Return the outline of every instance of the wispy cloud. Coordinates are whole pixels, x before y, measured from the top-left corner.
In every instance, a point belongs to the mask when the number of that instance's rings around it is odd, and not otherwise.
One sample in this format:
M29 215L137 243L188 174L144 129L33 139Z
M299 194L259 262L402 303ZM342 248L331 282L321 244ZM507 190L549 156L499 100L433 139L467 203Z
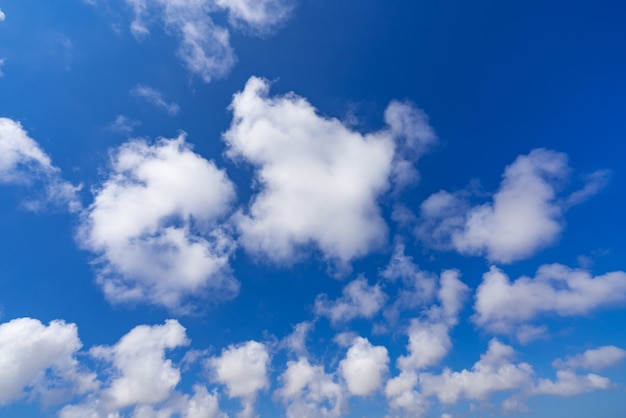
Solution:
M163 95L160 91L150 87L138 84L131 91L131 95L145 99L147 102L164 111L171 115L176 115L180 111L180 107L177 103L173 102L168 103L168 102L164 100Z

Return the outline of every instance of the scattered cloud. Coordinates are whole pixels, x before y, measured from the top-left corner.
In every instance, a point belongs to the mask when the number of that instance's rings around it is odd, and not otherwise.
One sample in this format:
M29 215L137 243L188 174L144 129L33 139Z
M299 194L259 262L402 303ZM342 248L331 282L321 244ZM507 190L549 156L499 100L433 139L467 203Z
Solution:
M29 318L19 318L0 324L0 367L3 371L0 375L0 405L6 405L27 396L31 399L39 398L43 403L58 403L75 394L84 393L97 387L94 375L80 369L76 355L82 346L75 324L68 324L62 321L53 321L46 325L35 319Z
M366 134L355 132L338 120L318 115L315 108L304 99L292 93L281 96L269 97L269 82L252 76L243 90L235 95L231 105L234 121L223 137L228 147L227 155L234 160L243 160L255 167L255 184L259 192L252 197L248 210L239 212L234 218L241 234L240 241L248 253L264 256L276 262L292 264L305 249L317 248L326 259L341 269L347 268L350 261L382 245L386 239L387 229L378 205L378 199L389 187L397 141L400 136L411 137L405 125L391 118L393 125L379 131Z
M187 296L209 296L216 301L233 297L238 292L238 283L230 274L229 257L234 245L228 234L216 224L230 207L235 197L234 187L223 171L191 150L183 134L175 139L161 139L152 145L142 140L129 141L112 153L109 176L102 185L94 190L94 202L83 212L77 238L80 244L97 255L98 281L108 298L114 302L146 302L164 306L174 310L184 310L190 307L184 302Z
M141 122L130 118L126 116L122 115L118 115L113 122L112 122L107 126L111 131L126 135L130 135L133 132L134 128L141 124Z
M37 142L29 136L20 123L8 118L0 118L0 184L13 184L25 186L35 183L41 184L43 189L43 196L32 199L24 203L25 207L32 210L39 210L50 204L65 206L72 212L80 211L81 205L76 194L81 186L74 186L62 179L60 169L53 165L50 157L42 150Z
M347 384L347 389L352 395L363 396L370 395L379 389L382 385L388 371L389 358L387 349L382 346L374 346L365 338L357 337L353 342L347 353L345 358L339 363L339 369Z
M387 295L383 292L378 284L371 287L363 276L351 282L344 287L341 297L334 301L329 301L326 294L318 295L315 302L314 310L316 315L328 317L333 324L349 321L356 318L371 318L379 312L387 301Z
M302 357L295 361L288 361L286 370L280 375L279 380L282 386L274 393L286 406L286 414L288 418L339 418L347 412L347 396L344 389L333 374L326 373L323 367L318 365L311 365L308 359Z
M584 376L578 375L570 371L560 370L557 373L557 379L554 381L547 379L539 379L537 385L531 390L531 395L538 395L571 396L597 390L606 390L611 387L611 383L609 379L595 374L589 374Z
M552 365L557 368L564 368L573 370L582 369L597 371L610 367L616 364L626 358L626 350L613 346L605 346L593 349L586 350L584 353L568 357L564 360L555 360Z
M0 22L4 21L6 17L5 13L0 9Z
M555 242L563 229L563 212L571 206L580 203L599 191L609 177L606 171L599 171L587 177L585 186L568 197L560 199L559 192L571 172L566 154L543 149L535 149L527 155L521 155L510 165L506 167L499 190L494 194L491 202L473 206L468 202L466 192L450 193L442 190L432 195L423 202L420 209L421 218L415 233L427 244L440 249L453 249L462 254L475 255L484 255L491 261L508 263L529 257L538 250Z
M526 363L515 364L511 361L515 353L513 348L494 339L490 341L488 350L470 370L465 369L459 372L454 372L446 367L441 375L435 375L428 373L423 373L419 376L422 393L426 396L435 395L441 402L451 404L455 403L462 398L473 400L486 400L491 393L522 388L531 384L534 372L531 366Z
M131 95L145 99L149 103L171 115L176 115L180 111L180 107L177 103L173 102L169 103L164 100L161 92L153 88L147 86L141 85L136 85L131 91ZM119 115L115 122L119 121L120 116ZM122 120L123 123L126 120Z
M4 73L2 71L2 67L3 67L5 63L4 59L0 59L0 77L3 77L4 75Z
M541 265L534 278L523 276L512 282L504 272L495 267L483 275L483 280L476 292L474 323L493 332L506 333L513 331L516 325L532 320L542 314L555 314L561 316L583 315L597 309L626 302L626 273L621 271L611 272L600 276L592 277L590 273L584 270L574 269L559 264Z
M254 35L266 35L270 33L290 16L293 5L292 0L264 0L260 1L244 0L125 0L134 12L134 19L129 29L137 39L145 39L150 33L149 25L161 21L167 31L174 34L179 40L178 55L189 71L206 82L225 76L235 63L236 58L230 43L230 33L228 28L217 25L212 18L212 14L227 10L231 26L241 29Z
M229 398L240 398L244 409L237 416L241 418L252 418L256 416L254 405L259 391L269 389L270 383L267 375L270 357L265 345L255 341L250 341L236 346L230 346L223 350L220 356L209 359L206 364L211 370L215 381L226 386Z

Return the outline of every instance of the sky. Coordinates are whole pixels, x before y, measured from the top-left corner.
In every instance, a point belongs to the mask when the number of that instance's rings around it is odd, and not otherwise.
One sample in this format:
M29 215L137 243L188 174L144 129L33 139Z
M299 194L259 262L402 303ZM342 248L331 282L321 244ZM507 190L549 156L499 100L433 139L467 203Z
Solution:
M626 222L626 140L626 34L623 2L466 1L300 0L0 0L0 417L123 418L530 417L621 417L626 406Z

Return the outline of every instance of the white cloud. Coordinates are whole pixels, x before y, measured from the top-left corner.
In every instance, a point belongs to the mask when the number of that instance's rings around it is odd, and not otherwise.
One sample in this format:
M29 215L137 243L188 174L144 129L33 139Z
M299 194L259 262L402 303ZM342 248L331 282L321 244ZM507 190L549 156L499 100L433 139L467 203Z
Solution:
M6 16L4 12L0 9L0 22L5 20Z
M553 381L548 379L539 379L538 383L531 391L531 395L539 395L543 394L561 396L571 396L596 390L606 390L611 387L611 383L609 379L595 374L589 374L584 376L578 375L570 371L560 370L557 373L557 380Z
M236 346L230 346L222 351L221 355L208 360L207 365L212 371L214 380L226 386L229 398L240 398L244 409L237 415L241 418L251 418L256 416L254 405L258 392L269 388L269 380L267 374L267 370L269 363L269 354L264 344L254 341L250 341Z
M180 111L180 107L177 103L173 102L169 103L165 101L161 92L153 88L147 86L141 85L136 85L131 91L131 95L145 99L147 102L171 115L176 115ZM117 120L115 121L119 121L119 115Z
M585 369L597 371L612 366L626 358L626 350L624 350L614 346L605 346L593 349L586 350L584 353L569 357L564 360L556 360L553 364L556 368L581 369Z
M418 375L413 371L403 371L396 377L388 380L385 389L385 396L387 397L389 405L393 410L404 410L410 417L420 417L427 410L426 402L422 395L415 388L418 382Z
M281 96L270 97L268 81L252 76L243 91L236 94L232 102L233 120L231 127L223 136L229 148L227 155L236 160L241 158L254 166L258 192L251 200L249 208L235 217L241 236L241 244L252 254L263 255L276 262L290 264L305 250L312 247L321 251L325 258L343 268L353 259L362 256L381 245L386 239L387 227L380 213L378 198L389 189L396 145L401 127L388 127L380 131L364 134L353 131L338 120L318 115L315 108L304 99L292 93Z
M516 337L520 343L524 345L529 343L535 340L542 339L547 337L548 328L545 326L534 326L527 324L523 324L519 326L516 332Z
M4 75L3 71L2 73L2 68L5 63L4 59L0 59L0 77L3 77Z
M136 120L135 120L123 115L118 115L113 122L108 125L108 128L113 131L121 134L130 135L135 127L142 123Z
M476 400L485 400L493 392L517 389L530 385L534 373L531 366L526 363L513 364L511 360L515 353L512 347L505 345L494 339L490 341L488 350L470 370L465 369L460 372L453 372L446 367L441 375L435 375L428 373L423 373L419 376L422 393L426 396L436 395L442 403L455 403L461 398Z
M28 395L32 398L39 396L44 403L55 403L63 398L86 392L96 387L95 375L81 371L75 355L82 346L75 324L68 324L62 321L52 321L47 326L33 318L19 318L0 324L0 396L0 405L7 405Z
M626 273L621 271L611 272L600 276L592 277L588 271L573 269L559 264L541 265L534 278L524 276L512 282L503 272L495 267L483 275L483 281L477 289L473 320L479 325L495 332L510 332L518 324L532 320L542 314L555 314L561 316L583 315L595 309L626 302Z
M76 195L81 186L73 186L61 178L60 170L52 164L50 157L42 150L36 141L29 136L20 123L7 118L0 118L0 183L10 184L27 185L37 181L43 184L45 196L26 202L25 207L34 210L38 210L50 203L67 206L69 210L74 212L80 210L81 205Z
M316 315L328 317L333 324L344 322L357 318L371 318L377 314L384 305L387 299L387 295L383 292L378 284L370 286L365 278L361 277L349 283L344 287L341 297L334 301L329 301L327 295L323 294L317 296L314 308Z
M561 200L558 195L560 187L569 176L570 171L565 154L543 149L535 149L527 155L521 155L510 165L506 167L499 190L494 194L492 202L471 207L462 193L436 192L421 204L421 222L416 231L420 238L435 248L454 249L462 254L485 255L489 260L506 263L529 257L541 248L551 244L559 237L563 227L563 213L570 206L581 202L598 191L606 181L606 171L600 171L588 177L586 187Z
M293 6L293 1L289 0L215 0L216 5L227 10L228 10L230 22L234 27L242 27L260 35L266 34L272 30L278 25L283 22L290 16Z
M102 391L102 398L107 407L113 410L125 408L129 406L144 404L155 404L166 400L179 382L181 377L180 372L165 355L166 350L188 345L185 330L176 320L167 320L164 325L148 326L137 326L127 334L115 345L111 347L103 346L94 347L89 351L94 357L105 360L113 365L115 373L107 388Z
M238 283L231 277L228 261L234 242L215 224L229 208L235 196L234 187L223 171L191 150L183 136L173 139L161 139L153 145L138 139L124 144L112 155L110 176L96 192L94 201L83 214L78 239L81 244L98 255L99 275L98 280L108 298L114 302L139 301L154 303L173 309L186 309L184 297L208 294L215 300L232 297L238 292Z
M288 361L287 368L279 378L283 385L276 391L276 395L287 407L286 414L288 418L334 418L342 416L347 410L347 397L344 389L336 380L334 375L325 373L322 366L311 365L306 358L299 358L298 361Z
M339 369L347 384L347 388L351 394L361 396L370 395L381 387L388 371L389 356L386 348L382 346L374 346L365 338L357 337L353 342L344 359L340 362Z
M439 306L434 305L426 312L424 318L413 319L408 329L409 342L408 347L409 355L398 357L397 364L402 371L412 371L435 365L448 353L452 346L449 335L449 331L458 321L457 316L468 293L469 289L459 278L459 272L455 270L446 270L441 274L440 287L438 291Z
M228 29L215 24L212 15L223 10L228 10L231 25L258 35L268 34L278 25L289 17L293 2L289 0L264 0L260 1L240 0L125 0L134 12L134 18L130 28L134 36L141 39L148 36L150 23L161 21L167 30L179 38L178 55L190 72L198 76L206 82L225 76L237 60L230 44L230 34Z

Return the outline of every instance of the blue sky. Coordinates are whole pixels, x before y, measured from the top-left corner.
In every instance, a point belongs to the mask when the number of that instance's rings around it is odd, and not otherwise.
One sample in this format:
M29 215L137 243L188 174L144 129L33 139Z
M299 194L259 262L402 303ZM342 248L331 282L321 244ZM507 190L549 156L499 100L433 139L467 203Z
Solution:
M73 418L374 417L620 417L625 407L626 319L625 173L626 43L621 2L525 2L264 0L65 0L53 2L0 1L0 416Z

